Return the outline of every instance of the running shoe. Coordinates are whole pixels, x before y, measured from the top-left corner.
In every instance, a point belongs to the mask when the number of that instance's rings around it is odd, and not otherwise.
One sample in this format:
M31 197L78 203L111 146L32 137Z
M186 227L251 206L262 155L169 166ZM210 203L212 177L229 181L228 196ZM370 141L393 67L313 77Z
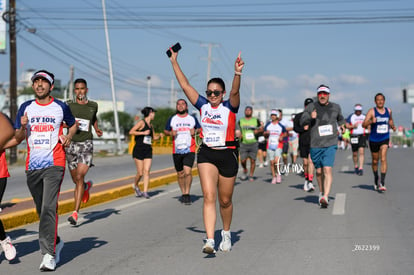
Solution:
M1 246L4 252L5 256L8 261L10 261L14 259L16 255L16 250L11 241L10 237L8 235L4 240L0 241Z
M319 202L321 206L321 208L327 208L329 203L328 197L326 196L322 196Z
M322 192L320 192L318 198L319 207L320 205L321 207L321 203L320 202L323 196Z
M249 181L252 182L254 181L254 177L253 176L249 176Z
M140 191L139 187L138 187L134 184L133 183L133 188L135 191L135 196L138 197L142 197L143 195L144 194Z
M202 249L202 252L208 254L215 254L216 252L215 248L214 250L215 244L215 243L214 239L207 239L206 238L205 243Z
M305 180L303 187L303 189L306 193L307 192L309 191L308 180Z
M378 190L381 192L385 192L387 190L384 184L382 183L380 183L379 186Z
M263 163L260 163L258 167L261 168L265 167L264 166Z
M247 173L243 173L241 177L239 178L242 180L247 180L247 177L248 179Z
M355 167L354 170L356 175L360 174L359 173L359 171L358 167Z
M148 193L147 192L143 192L142 195L144 198L149 199L150 199L150 197Z
M276 184L277 182L277 178L275 177L273 177L271 183L272 184Z
M60 261L60 255L63 248L64 244L63 240L59 237L58 238L58 243L56 244L55 253L55 262L57 265Z
M82 201L83 203L87 203L89 199L90 195L90 193L89 193L91 188L93 184L92 181L87 181L85 184L84 195L83 193Z
M280 174L277 174L276 179L276 183L280 184L282 180L282 178Z
M219 247L221 251L226 252L230 251L232 247L231 238L231 233L230 231L226 231L222 230L221 232L222 240L220 243Z
M75 211L68 217L68 221L70 224L75 226L77 223L78 218L78 214L77 211Z
M55 258L51 255L47 253L47 254L44 255L41 263L39 269L42 271L54 271L56 267L56 265Z
M308 182L308 192L312 192L316 189L315 188L312 182Z
M363 169L359 169L358 174L359 176L363 176Z
M374 191L378 191L378 184L376 183L374 183Z
M264 167L267 167L268 165L268 161L265 161L264 163Z

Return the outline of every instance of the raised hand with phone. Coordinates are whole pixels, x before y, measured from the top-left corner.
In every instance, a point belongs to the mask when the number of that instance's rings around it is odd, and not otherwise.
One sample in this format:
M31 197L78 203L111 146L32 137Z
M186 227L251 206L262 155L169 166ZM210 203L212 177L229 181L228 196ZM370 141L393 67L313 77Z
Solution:
M242 73L245 64L241 57L241 53L238 54L234 64L234 75L230 94L228 100L223 100L226 94L225 83L221 78L215 77L209 80L206 86L205 94L199 94L196 89L192 86L178 64L177 57L177 52L171 47L167 52L171 62L174 73L180 86L191 103L200 111L203 143L200 147L197 157L198 166L203 193L205 190L209 191L203 194L204 201L203 206L203 215L206 234L205 243L201 251L208 254L215 254L215 242L214 238L216 217L216 207L217 195L220 205L220 213L223 226L221 242L218 247L223 251L229 252L232 247L230 229L233 211L232 198L235 181L238 170L238 159L237 142L235 136L236 115L238 111L240 103L240 85ZM213 126L218 124L222 126L219 128ZM212 116L213 113L218 115Z

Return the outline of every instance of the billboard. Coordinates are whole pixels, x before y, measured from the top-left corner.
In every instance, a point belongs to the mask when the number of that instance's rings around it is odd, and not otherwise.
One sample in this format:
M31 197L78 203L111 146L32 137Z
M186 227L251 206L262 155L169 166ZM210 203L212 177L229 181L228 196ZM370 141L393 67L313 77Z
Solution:
M6 11L6 0L0 0L0 53L5 53L6 47L6 23L3 19L2 17L3 15Z

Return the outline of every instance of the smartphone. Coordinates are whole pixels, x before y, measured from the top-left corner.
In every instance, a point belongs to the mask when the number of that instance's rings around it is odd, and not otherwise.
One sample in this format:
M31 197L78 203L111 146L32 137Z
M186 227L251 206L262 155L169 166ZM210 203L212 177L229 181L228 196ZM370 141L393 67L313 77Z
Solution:
M181 48L180 42L179 44L178 42L170 49L172 50L168 49L166 52L167 56L170 57L171 57L172 53L171 54L171 50L174 52L178 52Z

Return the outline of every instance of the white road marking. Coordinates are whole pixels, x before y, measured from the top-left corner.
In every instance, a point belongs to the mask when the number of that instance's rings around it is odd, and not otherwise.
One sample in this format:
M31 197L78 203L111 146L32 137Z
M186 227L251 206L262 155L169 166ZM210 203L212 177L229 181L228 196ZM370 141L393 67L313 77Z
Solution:
M332 215L344 215L345 213L345 209L346 193L337 193L335 197L334 206L333 205Z

